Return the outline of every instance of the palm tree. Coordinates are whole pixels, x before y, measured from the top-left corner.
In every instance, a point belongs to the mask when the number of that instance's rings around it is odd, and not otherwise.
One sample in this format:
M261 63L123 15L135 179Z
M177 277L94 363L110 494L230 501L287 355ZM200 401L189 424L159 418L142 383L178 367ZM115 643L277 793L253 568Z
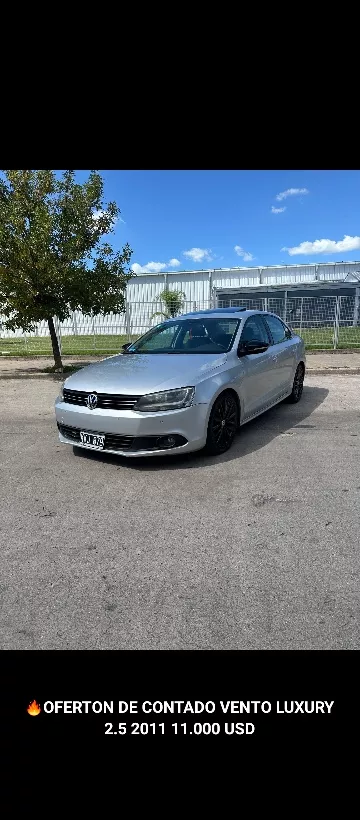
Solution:
M153 318L156 316L162 316L166 319L174 318L179 314L182 308L185 297L185 293L176 290L172 291L166 287L159 295L160 299L165 304L165 310L156 312L150 317ZM158 299L154 300L158 302Z

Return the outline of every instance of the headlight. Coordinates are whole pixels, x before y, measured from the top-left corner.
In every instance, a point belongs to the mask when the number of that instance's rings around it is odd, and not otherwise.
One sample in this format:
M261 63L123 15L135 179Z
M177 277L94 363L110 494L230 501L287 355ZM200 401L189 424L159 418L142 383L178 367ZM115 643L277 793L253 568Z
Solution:
M65 383L65 380L61 385L59 392L59 398L62 402L64 400L63 391Z
M145 412L151 412L181 409L190 406L193 400L195 389L193 386L146 395L141 397L133 409Z

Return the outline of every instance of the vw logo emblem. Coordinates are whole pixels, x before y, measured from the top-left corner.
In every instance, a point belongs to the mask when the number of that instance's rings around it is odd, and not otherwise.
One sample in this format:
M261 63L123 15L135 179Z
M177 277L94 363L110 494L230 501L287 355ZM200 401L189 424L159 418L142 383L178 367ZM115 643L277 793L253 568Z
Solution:
M95 409L97 405L98 398L96 393L92 393L87 396L86 401L86 406L91 410Z

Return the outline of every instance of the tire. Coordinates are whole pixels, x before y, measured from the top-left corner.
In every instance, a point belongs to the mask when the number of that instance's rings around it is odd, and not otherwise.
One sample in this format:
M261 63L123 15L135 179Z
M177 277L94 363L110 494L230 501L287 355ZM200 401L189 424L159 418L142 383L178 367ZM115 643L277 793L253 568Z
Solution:
M233 394L228 391L224 391L216 400L210 414L208 426L206 449L207 453L214 455L219 455L227 451L232 444L238 428L239 414L237 402Z
M297 368L295 374L293 384L292 391L287 400L291 403L296 403L300 401L302 395L303 389L303 385L305 373L305 369L303 363L300 363Z

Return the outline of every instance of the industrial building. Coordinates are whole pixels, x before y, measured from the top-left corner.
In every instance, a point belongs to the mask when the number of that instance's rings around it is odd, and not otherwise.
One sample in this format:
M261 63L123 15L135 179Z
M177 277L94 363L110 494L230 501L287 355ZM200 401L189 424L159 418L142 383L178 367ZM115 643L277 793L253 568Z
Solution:
M282 316L284 320L302 327L330 326L334 323L357 326L359 322L360 282L360 262L323 263L213 269L139 275L128 283L127 298L131 306L131 324L143 332L147 306L160 302L160 293L165 288L184 292L185 310L199 309L212 306L221 307L243 305L249 308L270 310Z
M231 300L275 298L281 299L304 296L330 296L339 295L356 297L356 290L360 288L360 262L336 262L326 263L227 268L142 274L135 277L128 283L127 298L129 302L150 302L157 301L162 290L166 287L184 292L186 303L193 302L199 307L206 303L231 302Z
M323 262L319 263L252 267L220 268L142 274L135 276L128 282L126 296L126 312L120 315L86 316L77 311L57 328L61 336L74 335L109 335L113 334L140 335L160 320L159 315L165 308L160 299L161 292L166 288L184 293L182 312L217 306L221 307L243 305L249 308L269 310L278 314L299 331L314 331L307 340L316 346L337 347L340 341L341 345L360 346L360 262ZM40 322L35 332L36 336L48 336L47 322ZM11 332L1 328L0 316L0 336L22 335L22 330ZM345 329L354 329L351 335ZM326 334L319 331L326 328Z

